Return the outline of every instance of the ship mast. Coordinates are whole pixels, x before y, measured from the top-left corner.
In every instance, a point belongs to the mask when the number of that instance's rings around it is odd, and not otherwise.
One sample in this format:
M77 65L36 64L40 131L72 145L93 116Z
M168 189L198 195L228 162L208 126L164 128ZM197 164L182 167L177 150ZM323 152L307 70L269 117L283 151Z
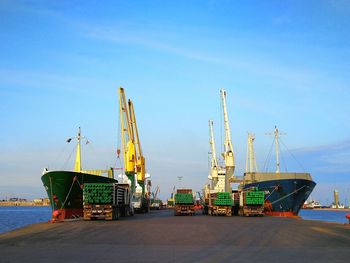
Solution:
M275 125L274 136L275 140L276 152L276 173L280 173L280 169L279 152L279 143L278 139L279 135L279 132L276 126Z
M273 135L274 137L275 148L276 154L276 172L277 174L280 173L280 168L279 151L279 137L282 135L286 135L286 133L282 132L279 131L277 127L276 125L273 134L271 133L266 133L269 135Z
M211 173L212 187L213 189L216 185L218 181L218 164L216 155L216 151L213 126L213 121L211 120L209 120L210 135L210 139L209 143L211 147Z
M228 117L227 111L226 100L226 91L222 89L220 92L222 101L223 108L224 122L225 132L224 153L222 154L224 158L225 162L226 173L225 178L225 191L227 192L231 192L230 181L230 179L233 175L235 167L234 154L231 140L231 136Z
M79 126L78 130L77 141L78 141L77 146L76 158L74 167L74 171L79 172L81 171L81 129Z
M254 144L255 136L253 133L249 133L248 131L248 140L247 147L246 166L246 173L251 173L258 172L258 169L256 161L255 153L254 148Z
M73 139L77 139L77 144L76 157L74 165L74 171L76 172L80 172L82 171L81 164L81 141L82 139L86 139L88 144L88 140L85 137L81 136L81 129L79 126L77 137L68 138L67 141L67 143L70 143Z

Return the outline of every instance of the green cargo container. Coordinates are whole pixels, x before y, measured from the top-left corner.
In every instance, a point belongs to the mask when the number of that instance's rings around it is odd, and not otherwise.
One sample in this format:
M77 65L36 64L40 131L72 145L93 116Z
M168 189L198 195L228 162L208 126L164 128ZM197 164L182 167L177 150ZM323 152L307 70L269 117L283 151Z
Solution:
M83 193L83 199L84 203L93 204L109 204L113 203L113 197L114 187L113 183L86 183L84 184Z
M231 197L230 193L228 192L221 192L217 193L217 198L222 199L230 199Z
M232 206L233 204L233 203L232 199L215 199L214 201L214 205L219 206Z
M217 197L214 201L214 205L217 206L231 206L233 205L233 201L229 192L219 192L217 193Z
M247 191L245 194L245 203L248 205L263 205L264 203L264 201L265 195L263 191L260 191L256 188L251 191Z
M193 204L194 202L193 197L191 193L176 193L175 196L175 204Z

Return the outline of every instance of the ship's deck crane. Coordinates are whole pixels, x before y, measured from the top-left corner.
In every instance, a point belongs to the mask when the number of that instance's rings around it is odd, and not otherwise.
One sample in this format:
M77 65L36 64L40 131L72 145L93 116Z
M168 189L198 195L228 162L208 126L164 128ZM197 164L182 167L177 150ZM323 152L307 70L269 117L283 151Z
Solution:
M209 145L210 143L211 151L211 173L209 177L212 181L212 187L213 189L216 185L218 181L218 172L219 166L218 168L218 163L216 155L216 151L214 135L213 122L212 120L209 120L210 138Z
M246 173L251 173L258 172L258 169L256 161L255 153L254 149L254 145L255 135L251 133L248 132L248 140L247 147L246 166Z
M222 89L220 92L222 101L224 120L225 134L224 151L223 155L225 162L226 173L225 180L225 191L227 192L231 192L230 181L231 177L233 177L235 166L234 154L231 139L231 135L227 111L226 100L226 91Z

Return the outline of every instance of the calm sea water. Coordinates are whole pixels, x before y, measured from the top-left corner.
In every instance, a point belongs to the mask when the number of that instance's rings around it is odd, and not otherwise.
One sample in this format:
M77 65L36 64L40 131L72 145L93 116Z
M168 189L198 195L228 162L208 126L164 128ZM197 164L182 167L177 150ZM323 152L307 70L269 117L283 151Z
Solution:
M45 222L49 221L51 218L51 207L0 207L0 233L2 233L34 223ZM301 210L299 214L303 219L312 220L317 220L334 222L343 223L347 223L348 221L345 217L345 215L350 213L350 212L342 211L306 210Z
M307 210L300 210L299 215L300 216L304 219L309 220L317 220L333 222L344 223L348 223L349 221L345 216L350 213L349 211L336 211L316 210L309 210L305 209Z
M34 223L45 222L49 221L51 218L51 207L18 207L20 206L6 207L0 206L0 233L2 233Z

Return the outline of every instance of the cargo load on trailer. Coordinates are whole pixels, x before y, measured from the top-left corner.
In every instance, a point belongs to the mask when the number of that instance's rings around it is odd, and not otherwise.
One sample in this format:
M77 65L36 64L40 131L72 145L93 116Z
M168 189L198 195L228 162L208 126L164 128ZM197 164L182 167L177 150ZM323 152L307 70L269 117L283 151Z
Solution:
M252 188L241 191L240 196L240 204L239 215L246 216L263 216L264 214L264 202L265 196L264 191L259 191L257 187L252 187Z
M217 193L211 193L208 201L207 210L209 215L215 216L219 215L232 216L232 211L233 201L231 195L231 193L227 192L219 192Z
M174 215L193 215L195 214L193 193L192 189L177 189L177 190L175 194L175 200Z
M85 183L83 186L83 208L84 220L102 219L103 220L117 220L121 216L128 216L134 214L134 210L131 204L131 200L130 187L128 184L108 183Z

